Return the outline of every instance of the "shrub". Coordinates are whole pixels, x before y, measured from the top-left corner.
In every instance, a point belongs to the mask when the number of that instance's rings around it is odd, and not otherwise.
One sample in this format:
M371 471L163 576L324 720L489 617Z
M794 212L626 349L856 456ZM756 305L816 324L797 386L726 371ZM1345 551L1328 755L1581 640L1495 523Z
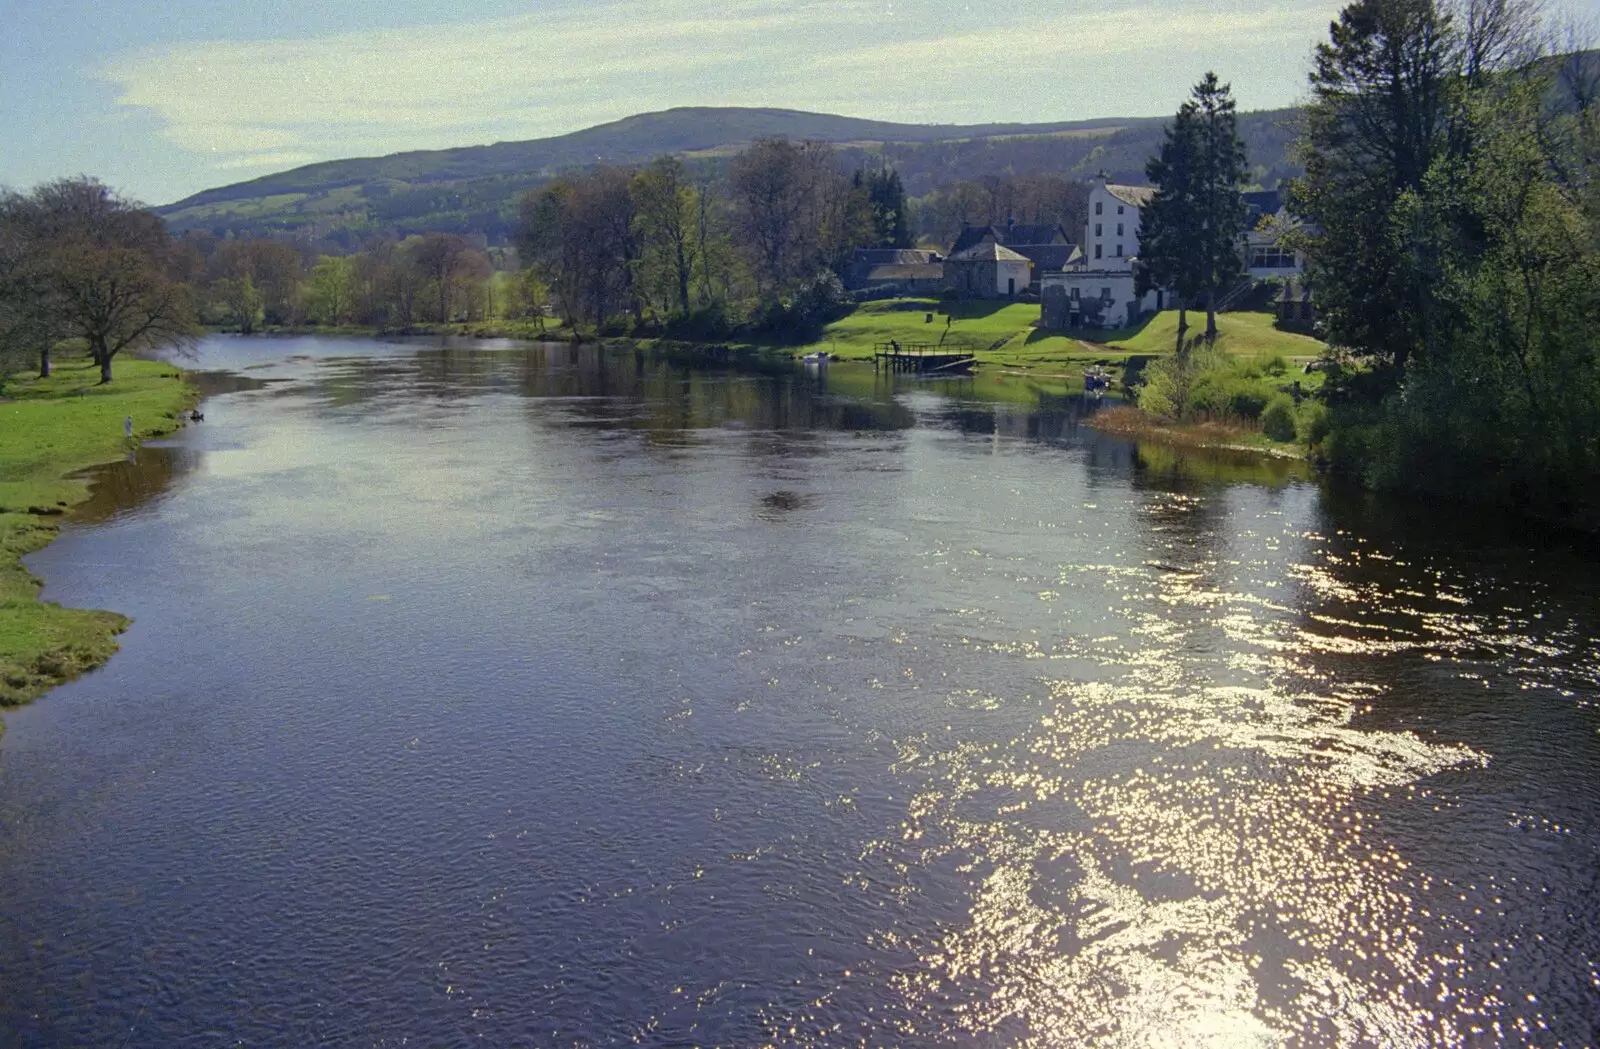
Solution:
M1269 393L1258 383L1248 383L1240 382L1232 385L1228 392L1227 409L1228 414L1244 419L1253 420L1261 417L1265 408L1269 402Z
M1302 411L1299 430L1301 438L1308 446L1315 447L1322 443L1330 431L1330 423L1327 408L1320 400L1310 400Z
M729 337L734 327L722 302L716 301L698 308L686 315L675 313L666 326L669 333L681 337L705 339L720 339Z
M1289 368L1287 360L1281 354L1275 354L1264 362L1261 367L1263 374L1274 377L1280 377L1286 374Z
M1141 369L1141 382L1136 388L1136 398L1139 409L1150 415L1167 419L1177 419L1182 407L1178 402L1178 386L1175 362L1172 358L1162 358Z
M1296 425L1293 401L1287 395L1279 394L1271 399L1260 414L1264 433L1273 441L1282 442L1294 441L1296 434Z
M1231 417L1252 421L1258 418L1272 395L1271 387L1258 376L1250 376L1248 367L1227 361L1204 362L1191 383L1188 401L1189 410L1216 418Z

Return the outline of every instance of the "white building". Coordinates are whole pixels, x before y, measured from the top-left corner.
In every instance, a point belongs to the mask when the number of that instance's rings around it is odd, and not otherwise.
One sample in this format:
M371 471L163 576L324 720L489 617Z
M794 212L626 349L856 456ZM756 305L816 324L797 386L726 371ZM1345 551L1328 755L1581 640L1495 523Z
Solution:
M1133 324L1144 311L1162 309L1164 296L1159 290L1136 297L1134 268L1139 252L1140 207L1154 194L1151 188L1117 185L1102 181L1091 190L1088 200L1082 260L1058 273L1045 273L1041 278L1042 319L1045 327L1062 329L1080 327L1114 328Z
M1090 191L1084 241L1084 258L1077 266L1041 276L1042 326L1059 330L1086 327L1107 329L1133 325L1143 313L1165 309L1167 295L1158 290L1136 297L1134 272L1140 252L1140 209L1155 193L1152 188L1115 185L1103 182ZM1304 259L1278 242L1289 221L1279 191L1243 193L1248 215L1240 239L1247 274L1254 279L1276 278L1303 285Z

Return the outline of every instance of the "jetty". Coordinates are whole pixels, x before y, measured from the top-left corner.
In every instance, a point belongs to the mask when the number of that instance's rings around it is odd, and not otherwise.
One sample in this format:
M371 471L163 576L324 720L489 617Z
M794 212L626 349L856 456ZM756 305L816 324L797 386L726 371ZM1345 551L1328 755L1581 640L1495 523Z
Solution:
M893 373L910 373L922 375L966 374L977 363L974 351L969 347L961 345L910 342L904 343L892 342L874 344L874 370L883 369Z

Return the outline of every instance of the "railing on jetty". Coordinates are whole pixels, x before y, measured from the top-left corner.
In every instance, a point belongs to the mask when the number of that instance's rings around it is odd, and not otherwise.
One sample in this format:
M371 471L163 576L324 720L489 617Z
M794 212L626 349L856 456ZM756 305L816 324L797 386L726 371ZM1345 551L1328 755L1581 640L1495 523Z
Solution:
M900 343L892 342L875 344L874 359L875 370L881 368L893 373L940 374L956 374L968 372L977 361L972 347L947 342L941 344L917 342Z

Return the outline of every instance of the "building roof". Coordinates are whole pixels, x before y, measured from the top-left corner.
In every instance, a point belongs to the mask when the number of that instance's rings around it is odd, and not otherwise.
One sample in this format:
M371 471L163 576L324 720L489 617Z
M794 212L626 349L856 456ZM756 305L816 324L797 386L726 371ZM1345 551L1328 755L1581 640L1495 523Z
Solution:
M940 257L938 252L926 249L859 248L855 251L853 261L859 265L921 265L937 262Z
M1059 270L1082 259L1082 253L1078 246L1070 243L1041 243L1039 244L1020 244L1008 245L1012 250L1028 258L1041 270Z
M985 241L963 251L952 253L948 260L954 262L981 261L1030 261L1026 256L993 241Z
M1278 190L1267 190L1263 191L1242 192L1241 197L1247 208L1261 214L1276 214L1282 207L1282 193Z
M1119 200L1136 207L1140 207L1149 202L1154 193L1154 189L1149 187L1140 187L1106 183L1104 188Z
M1070 239L1059 224L1009 224L1005 227L1002 242L1011 248L1020 245L1053 245L1067 243Z
M943 276L943 268L941 263L928 263L924 264L880 264L867 267L861 277L865 283L923 280L940 280Z
M1243 227L1247 233L1261 229L1263 219L1277 215L1283 206L1282 194L1279 190L1245 192L1241 194L1246 211Z
M1070 243L1071 239L1059 224L1018 224L1009 222L1004 226L989 225L975 226L964 226L952 249L952 254L964 251L986 240L990 240L1014 248L1020 245L1056 245Z
M1003 238L998 228L992 225L982 226L964 226L957 238L951 250L952 255L963 252L981 243L986 239L996 242L1002 242Z

